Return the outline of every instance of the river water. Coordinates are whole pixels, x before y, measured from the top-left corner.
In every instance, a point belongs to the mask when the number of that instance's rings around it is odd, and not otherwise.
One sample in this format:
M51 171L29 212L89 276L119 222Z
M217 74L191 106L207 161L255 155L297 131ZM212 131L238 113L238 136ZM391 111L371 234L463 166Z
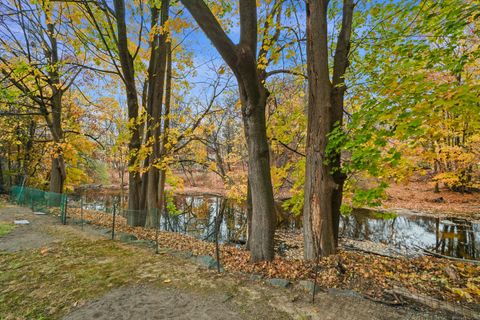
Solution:
M398 249L405 250L424 248L444 255L461 258L480 260L480 247L477 243L480 239L480 225L459 218L439 218L417 215L399 215L392 213L385 213L364 209L355 209L351 214L341 217L340 224L340 237L358 240L367 240L392 246ZM174 202L178 212L174 214L166 214L161 217L161 230L185 233L206 241L215 241L217 235L219 243L229 243L244 244L246 240L247 228L246 214L244 206L233 203L222 197L210 195L184 195L175 197ZM279 202L276 206L277 216L277 228L298 232L301 228L301 218L293 215L282 208ZM98 199L90 197L83 206L88 209L103 210L112 204L111 198Z

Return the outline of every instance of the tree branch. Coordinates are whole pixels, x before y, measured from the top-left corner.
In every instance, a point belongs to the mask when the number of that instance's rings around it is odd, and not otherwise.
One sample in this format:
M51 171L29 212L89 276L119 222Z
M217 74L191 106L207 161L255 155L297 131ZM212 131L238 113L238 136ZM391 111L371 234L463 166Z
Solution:
M186 7L197 23L213 44L227 64L234 70L236 70L237 58L236 46L227 35L216 18L203 0L181 0L182 4ZM244 0L248 2L253 0Z
M276 70L270 71L266 73L265 78L267 78L270 76L272 76L278 74L291 74L291 75L303 77L303 78L308 79L308 76L302 73L287 69L280 69Z

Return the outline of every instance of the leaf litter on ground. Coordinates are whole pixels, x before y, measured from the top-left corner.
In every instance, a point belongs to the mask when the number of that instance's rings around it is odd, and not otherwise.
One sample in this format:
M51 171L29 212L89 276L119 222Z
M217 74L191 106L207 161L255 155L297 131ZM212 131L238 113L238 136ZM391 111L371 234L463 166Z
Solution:
M233 245L220 245L220 262L226 271L239 272L261 275L266 278L283 278L291 280L313 279L317 268L317 284L324 288L337 288L353 290L373 298L380 299L390 298L389 291L396 287L403 287L415 294L422 294L436 299L453 302L467 306L480 311L480 266L465 262L456 261L428 256L422 256L413 258L401 257L389 257L363 252L356 252L340 248L337 254L319 259L318 263L307 262L297 257L277 257L271 262L250 263L248 251ZM159 246L197 255L209 255L215 258L215 244L199 240L185 234L163 231L158 231ZM116 231L135 235L138 239L155 240L155 229L128 226L124 217L116 216ZM83 219L94 225L111 228L112 222L112 216L99 211L83 210ZM70 207L69 216L75 219L80 219L80 209Z

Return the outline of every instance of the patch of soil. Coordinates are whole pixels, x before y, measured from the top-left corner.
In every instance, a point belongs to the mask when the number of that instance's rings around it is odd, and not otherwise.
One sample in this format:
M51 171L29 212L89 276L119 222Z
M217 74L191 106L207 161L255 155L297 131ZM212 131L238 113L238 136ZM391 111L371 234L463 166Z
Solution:
M149 286L137 286L133 287L120 288L113 290L104 296L86 304L64 317L65 320L73 320L94 319L105 320L110 319L114 320L125 319L196 319L200 320L205 319L241 319L237 313L230 310L224 303L226 298L211 296L206 297L172 288L166 288L160 289Z
M28 220L30 223L26 225L18 225L8 234L0 238L0 251L14 252L22 250L38 248L43 247L54 241L55 239L49 236L42 231L45 226L53 224L50 217L42 215L35 215L30 209L11 206L7 206L1 209L0 221L8 223L12 223L16 220Z

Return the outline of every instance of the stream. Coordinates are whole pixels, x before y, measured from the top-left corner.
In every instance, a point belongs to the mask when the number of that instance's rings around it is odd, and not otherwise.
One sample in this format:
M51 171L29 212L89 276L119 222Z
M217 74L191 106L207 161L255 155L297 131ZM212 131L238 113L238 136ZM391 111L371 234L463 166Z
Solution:
M439 218L410 214L381 213L377 211L365 209L355 209L348 215L342 215L340 221L340 237L356 240L365 240L385 244L404 251L415 250L419 247L451 257L480 260L480 249L476 242L480 240L480 224L453 217L449 218ZM216 241L217 229L219 243L243 244L246 242L247 226L245 207L234 203L220 196L208 195L178 195L173 199L177 209L175 214L166 214L161 216L161 230L184 233L206 241ZM286 211L282 208L281 203L276 203L277 219L277 229L299 233L302 227L301 218ZM83 205L85 209L104 211L113 204L112 196L101 196L89 195Z

